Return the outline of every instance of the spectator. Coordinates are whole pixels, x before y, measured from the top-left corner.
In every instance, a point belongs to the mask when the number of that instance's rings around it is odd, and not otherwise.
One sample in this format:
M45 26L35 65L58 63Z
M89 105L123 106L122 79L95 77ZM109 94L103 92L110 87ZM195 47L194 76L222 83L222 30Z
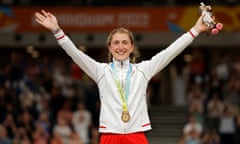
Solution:
M69 144L69 143L71 140L71 136L73 132L71 127L70 126L64 118L60 116L57 117L57 122L54 126L53 129L54 137L55 135L58 139L58 135L61 140L62 142L62 144Z
M48 114L45 112L40 112L37 120L35 120L35 126L36 128L41 127L41 128L44 132L43 131L44 135L46 132L48 136L50 132L50 123Z
M217 92L213 93L210 100L208 101L207 106L207 128L211 130L212 130L212 129L217 131L218 133L219 131L219 126L220 120L223 110L224 106L223 102L219 99L219 96Z
M204 113L203 108L203 104L202 100L198 99L200 98L195 98L190 105L189 111L192 115L193 114L199 124L200 123L203 127L204 125L204 116L203 111Z
M188 121L185 125L183 129L183 133L186 138L188 137L199 138L201 136L203 129L202 125L196 121L196 117L195 119L194 115L190 114Z
M223 113L220 119L220 129L219 129L221 140L221 144L234 144L236 130L235 123L235 117L234 117L232 109L228 106L226 106L223 111Z
M27 139L31 139L32 137L32 133L34 130L34 120L31 113L27 110L24 110L21 114L20 116L19 114L19 121L18 126L17 126L19 130L23 136L24 140Z
M234 113L235 115L238 112L240 103L240 82L239 78L235 75L231 75L231 76L227 84L226 91L224 98L225 103L226 103L232 107L233 107Z
M33 140L33 144L48 144L48 139L49 135L48 133L40 123L36 123L35 125L35 129L32 135Z
M91 114L86 108L84 103L83 102L79 102L77 107L79 108L75 111L74 110L72 122L74 129L77 133L78 135L81 139L83 143L84 144L89 144L90 140L89 139L89 131L91 123Z
M193 59L190 63L190 83L193 84L197 84L201 85L203 82L203 77L205 73L205 62L203 57L204 57L202 52L201 52L199 48L198 50L197 48L195 49L194 50L192 54L193 55Z
M58 111L57 117L61 117L61 118L65 119L66 123L69 125L71 125L73 116L72 104L70 100L68 99L66 99L63 104L62 108Z
M193 84L192 86L191 84L189 91L188 89L186 96L187 94L186 98L187 97L188 104L191 105L193 101L194 102L196 100L200 103L204 104L203 103L205 99L206 95L203 90L202 86L198 84Z

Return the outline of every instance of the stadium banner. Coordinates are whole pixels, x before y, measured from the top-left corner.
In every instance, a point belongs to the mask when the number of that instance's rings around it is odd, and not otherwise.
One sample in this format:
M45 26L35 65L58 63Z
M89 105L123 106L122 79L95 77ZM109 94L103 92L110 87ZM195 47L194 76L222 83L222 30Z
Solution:
M113 29L119 27L126 27L132 31L139 32L182 32L188 30L195 22L199 15L198 6L188 6L184 7L0 7L0 32L42 32L47 31L34 21L34 16L35 12L44 9L53 13L57 18L62 28L67 32L108 32ZM226 7L222 6L215 6L213 11L215 16L218 21L224 24L224 31L229 32L233 32L240 31L240 5L236 6L231 6Z

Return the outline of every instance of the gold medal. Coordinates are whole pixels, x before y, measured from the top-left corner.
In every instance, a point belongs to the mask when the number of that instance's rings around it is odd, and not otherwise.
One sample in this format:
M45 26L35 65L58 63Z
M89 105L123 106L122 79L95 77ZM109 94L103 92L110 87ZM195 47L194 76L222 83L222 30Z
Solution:
M130 115L128 111L123 111L121 117L122 121L126 123L130 120Z

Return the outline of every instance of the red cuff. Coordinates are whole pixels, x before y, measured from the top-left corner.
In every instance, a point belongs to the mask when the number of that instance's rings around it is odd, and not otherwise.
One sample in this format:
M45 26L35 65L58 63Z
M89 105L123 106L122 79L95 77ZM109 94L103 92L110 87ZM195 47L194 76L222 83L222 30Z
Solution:
M64 35L61 36L56 38L58 40L62 39L63 37L64 39Z
M192 28L188 31L190 35L194 38L196 38L199 34L199 32L198 32L193 28Z
M194 38L197 37L191 32L193 31L189 30L189 34Z

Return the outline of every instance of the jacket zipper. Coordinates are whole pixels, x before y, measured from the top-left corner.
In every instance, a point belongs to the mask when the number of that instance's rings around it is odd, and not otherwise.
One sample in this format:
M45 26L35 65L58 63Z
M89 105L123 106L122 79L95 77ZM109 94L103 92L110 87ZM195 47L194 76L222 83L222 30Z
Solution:
M121 78L121 83L122 89L124 92L123 81L124 83L124 78L122 76ZM123 62L121 60L121 74L123 71ZM122 73L121 75L123 76Z

